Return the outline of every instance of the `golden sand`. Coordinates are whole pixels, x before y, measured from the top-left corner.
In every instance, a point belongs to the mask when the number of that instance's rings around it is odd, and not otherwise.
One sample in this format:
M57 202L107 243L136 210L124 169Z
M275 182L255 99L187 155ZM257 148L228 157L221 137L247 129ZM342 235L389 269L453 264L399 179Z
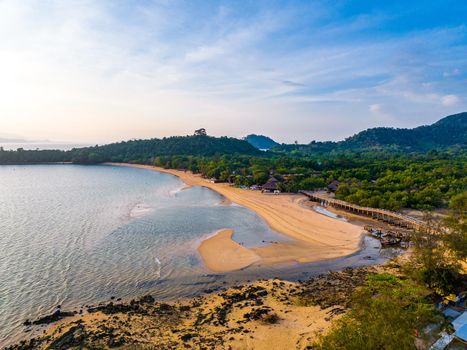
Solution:
M205 265L211 270L215 272L226 272L247 267L254 263L259 261L261 258L251 250L244 247L231 239L234 230L228 229L220 231L214 236L203 241L198 249Z

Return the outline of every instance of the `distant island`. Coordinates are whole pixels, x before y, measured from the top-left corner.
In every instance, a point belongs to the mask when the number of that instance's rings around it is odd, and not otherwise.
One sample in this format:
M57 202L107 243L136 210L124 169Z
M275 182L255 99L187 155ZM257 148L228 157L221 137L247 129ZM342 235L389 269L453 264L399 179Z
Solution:
M19 138L12 138L0 137L0 142L3 143L27 143L36 142L30 140Z
M245 140L255 147L261 150L268 150L279 145L280 144L276 142L270 138L266 136L262 135L251 134L247 136L243 139Z

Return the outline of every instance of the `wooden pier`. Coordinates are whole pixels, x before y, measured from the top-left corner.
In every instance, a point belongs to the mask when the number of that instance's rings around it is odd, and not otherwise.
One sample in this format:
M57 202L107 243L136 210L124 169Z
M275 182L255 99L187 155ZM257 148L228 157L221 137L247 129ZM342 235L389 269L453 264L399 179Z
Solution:
M387 210L368 207L364 207L337 199L331 198L321 192L299 191L306 196L312 201L319 203L324 207L330 206L356 214L365 216L394 225L410 229L417 230L426 226L422 221L409 216Z

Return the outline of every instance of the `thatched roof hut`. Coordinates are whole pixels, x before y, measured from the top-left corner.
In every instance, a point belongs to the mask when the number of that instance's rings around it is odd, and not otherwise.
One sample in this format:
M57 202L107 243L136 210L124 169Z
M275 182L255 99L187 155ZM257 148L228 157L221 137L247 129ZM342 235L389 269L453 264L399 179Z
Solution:
M278 190L278 184L279 182L275 177L271 176L268 180L262 187L263 191L273 191Z
M335 192L338 188L340 184L341 183L337 180L334 180L330 182L327 187L329 191Z

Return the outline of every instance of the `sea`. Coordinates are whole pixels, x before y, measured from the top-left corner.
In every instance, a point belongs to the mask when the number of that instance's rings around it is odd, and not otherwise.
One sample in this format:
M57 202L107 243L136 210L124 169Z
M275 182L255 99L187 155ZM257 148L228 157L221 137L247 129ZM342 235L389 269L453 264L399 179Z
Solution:
M307 278L317 274L350 266L360 266L384 261L388 257L381 253L379 242L366 236L361 251L348 257L311 264L291 264L269 267L252 267L226 274L212 274L204 265L197 251L200 242L223 228L235 229L233 239L248 248L290 239L270 229L265 222L252 211L239 205L226 203L218 193L203 187L188 187L175 176L145 169L105 165L10 165L0 166L0 347L10 344L26 334L32 335L42 330L39 326L27 327L22 323L54 312L59 305L62 310L78 311L86 306L116 298L126 299L149 294L160 300L170 300L197 295L208 289L231 285L258 278L276 277L294 280Z
M42 142L24 142L20 143L4 142L0 142L0 146L5 150L16 150L19 148L26 150L62 150L66 151L75 148L79 148L93 146L95 145L90 144L66 143Z

